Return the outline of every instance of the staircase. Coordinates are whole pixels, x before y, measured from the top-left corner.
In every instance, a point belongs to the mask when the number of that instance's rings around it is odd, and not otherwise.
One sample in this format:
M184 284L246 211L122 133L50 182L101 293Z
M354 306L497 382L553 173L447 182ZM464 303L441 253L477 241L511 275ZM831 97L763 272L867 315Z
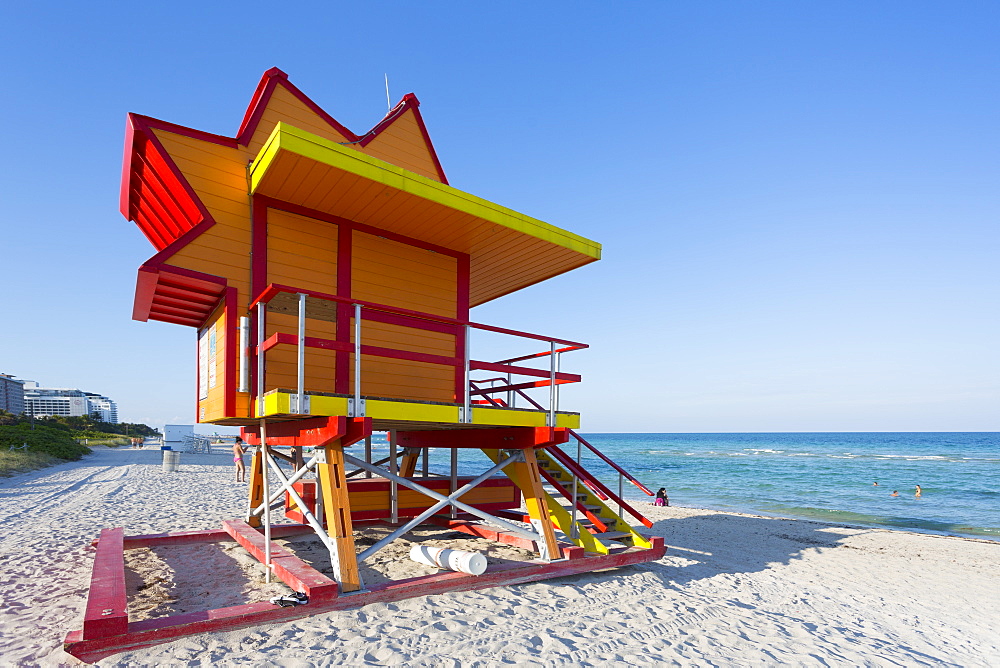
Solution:
M588 552L606 554L619 545L643 548L653 547L651 541L636 531L622 516L626 513L647 527L652 527L652 522L636 510L558 447L551 446L536 451L539 471L545 482L546 500L552 522L561 535L559 539L582 547ZM620 476L640 488L647 495L654 496L647 488L571 430L570 435L578 441L578 449L584 445L616 470ZM510 514L516 519L527 521L526 516ZM616 513L611 504L618 508Z

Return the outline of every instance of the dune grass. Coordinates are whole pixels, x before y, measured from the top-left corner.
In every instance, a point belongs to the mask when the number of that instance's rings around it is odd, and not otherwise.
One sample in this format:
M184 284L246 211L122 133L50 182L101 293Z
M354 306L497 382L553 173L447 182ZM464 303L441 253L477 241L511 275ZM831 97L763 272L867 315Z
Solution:
M9 477L21 473L54 465L66 461L45 453L34 451L14 451L0 450L0 477Z

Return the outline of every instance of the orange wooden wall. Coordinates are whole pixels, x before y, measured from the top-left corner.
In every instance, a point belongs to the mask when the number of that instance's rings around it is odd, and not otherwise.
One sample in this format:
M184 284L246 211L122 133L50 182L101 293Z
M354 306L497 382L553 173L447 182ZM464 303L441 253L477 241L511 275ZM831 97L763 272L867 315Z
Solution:
M216 223L166 259L166 264L224 278L236 291L236 322L252 299L251 288L252 229L246 170L279 120L339 143L347 139L278 81L248 146L227 146L159 128L152 131ZM355 298L451 317L457 317L457 259L371 234L354 231L351 277ZM270 208L267 213L267 283L278 283L302 289L337 294L338 225ZM362 362L364 395L453 402L455 373L451 367L366 356ZM352 148L440 182L434 158L412 110L405 111L366 145L350 144ZM447 356L455 356L454 336L365 321L362 343ZM306 351L307 368L306 389L315 392L333 392L336 373L349 373L353 393L353 368L336 370L335 352L311 348ZM267 352L266 389L297 387L295 347L280 346ZM247 395L237 396L237 416L225 416L222 386L226 377L222 368L216 370L217 384L199 404L199 419L206 420L248 416ZM237 355L237 331L228 332L221 304L205 326L215 326L218 346L228 346L228 354ZM267 336L279 331L293 334L298 330L295 316L269 312L267 319ZM336 323L309 318L307 336L336 339Z

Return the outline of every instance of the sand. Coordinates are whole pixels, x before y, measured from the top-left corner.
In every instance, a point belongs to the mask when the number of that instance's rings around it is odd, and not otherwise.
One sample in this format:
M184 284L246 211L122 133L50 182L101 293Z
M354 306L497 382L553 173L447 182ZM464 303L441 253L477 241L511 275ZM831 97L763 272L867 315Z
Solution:
M405 665L409 666L588 665L772 666L1000 665L1000 543L682 508L642 507L656 523L651 532L665 537L670 550L659 562L517 586L435 596L318 615L293 622L197 636L104 659L103 666L194 665ZM89 543L104 527L123 526L128 534L218 528L220 520L242 514L244 487L232 481L232 459L226 455L184 455L178 473L162 473L159 452L99 448L82 460L0 481L0 665L80 665L60 648L66 631L80 628L93 551ZM261 568L232 542L129 552L130 612L138 618L263 599L288 590L280 583L265 585ZM368 576L430 573L430 568L393 558L374 565ZM428 537L445 544L468 539L434 529ZM311 548L305 540L291 546L308 560ZM492 548L491 559L524 558Z

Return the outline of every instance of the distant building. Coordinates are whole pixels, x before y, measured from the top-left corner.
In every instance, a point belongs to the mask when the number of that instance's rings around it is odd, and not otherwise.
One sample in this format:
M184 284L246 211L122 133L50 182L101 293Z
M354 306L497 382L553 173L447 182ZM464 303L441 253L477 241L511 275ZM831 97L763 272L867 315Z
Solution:
M15 379L12 375L0 373L0 409L15 414L21 414L25 412L24 391L24 385L25 381Z
M71 388L43 388L33 381L24 381L24 412L38 417L55 416L79 416L94 415L103 422L118 423L117 405L113 400L104 396Z

